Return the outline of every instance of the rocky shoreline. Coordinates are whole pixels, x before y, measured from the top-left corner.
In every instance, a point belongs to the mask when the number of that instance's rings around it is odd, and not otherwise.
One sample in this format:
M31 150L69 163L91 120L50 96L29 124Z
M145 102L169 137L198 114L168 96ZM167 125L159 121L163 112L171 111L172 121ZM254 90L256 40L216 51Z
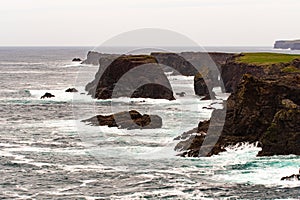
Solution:
M221 53L208 53L216 64L217 68L220 72L220 77L216 76L217 73L205 67L206 60L201 62L203 65L200 74L192 64L194 59L204 59L203 53L185 52L179 54L154 52L149 55L107 55L101 58L104 54L89 51L88 58L83 63L100 64L99 70L94 80L86 86L86 90L95 98L106 99L111 98L116 85L126 73L141 66L142 70L124 80L125 86L120 88L117 97L122 96L166 99L171 100L175 99L170 85L164 72L173 69L183 75L194 76L194 86L195 94L204 97L203 99L211 99L216 98L212 90L221 83L219 79L223 80L225 92L232 94L223 104L225 109L214 110L210 120L199 122L198 127L177 137L178 143L174 149L182 156L199 157L201 149L210 149L205 156L210 156L225 151L225 147L242 143L258 143L262 149L257 156L287 155L291 154L300 155L300 127L298 123L300 119L300 55L293 55L262 53L235 54ZM155 71L147 71L145 66L163 64L171 68L161 68ZM207 137L216 139L216 143L209 145L202 146ZM136 83L137 78L143 80L145 85L141 87L130 83ZM220 130L220 135L208 133L209 128L213 130ZM155 76L144 76L145 72ZM185 58L189 58L188 62Z
M232 93L225 103L227 107L225 121L219 138L216 145L202 148L211 148L206 156L210 156L225 151L225 147L246 142L251 143L257 143L263 148L258 154L258 156L289 155L290 154L300 155L300 129L299 125L300 115L300 72L299 59L295 59L290 62L267 65L257 64L252 64L239 62L237 58L244 55L241 54L230 59L221 67L224 84L227 91ZM220 114L220 110L214 110L212 114L211 120L200 122L197 128L182 134L178 139L182 140L176 145L175 150L179 151L181 156L198 157L201 146L207 136L208 128L218 126L218 117Z

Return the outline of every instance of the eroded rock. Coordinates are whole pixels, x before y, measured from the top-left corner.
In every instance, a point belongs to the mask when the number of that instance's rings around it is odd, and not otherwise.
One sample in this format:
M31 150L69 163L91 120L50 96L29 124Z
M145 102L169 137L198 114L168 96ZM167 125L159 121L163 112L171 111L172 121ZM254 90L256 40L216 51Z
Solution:
M162 126L162 118L157 115L149 115L145 114L143 115L139 113L139 112L135 110L132 110L128 112L125 111L111 115L98 115L88 119L82 121L91 125L98 126L119 127L117 128L124 129L150 129L161 128Z

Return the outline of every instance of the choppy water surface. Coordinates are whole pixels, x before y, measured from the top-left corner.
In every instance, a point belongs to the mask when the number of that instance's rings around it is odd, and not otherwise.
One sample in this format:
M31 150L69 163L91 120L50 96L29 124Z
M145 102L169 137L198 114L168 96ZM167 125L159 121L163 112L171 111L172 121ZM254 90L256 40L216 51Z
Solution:
M133 100L122 98L111 101L92 100L89 96L83 93L84 80L92 80L97 67L85 66L69 62L74 57L84 57L89 48L51 48L0 48L0 80L1 84L0 97L1 124L0 145L0 199L6 199L81 199L237 199L300 199L300 183L295 181L280 181L281 177L297 173L300 166L300 156L279 156L259 158L255 156L259 149L252 144L229 148L227 152L208 158L179 158L173 150L176 143L172 140L181 133L195 127L200 120L208 119L212 111L201 109L212 101L200 101L193 93L193 77L169 76L173 89L177 92L184 91L188 94L184 97L176 96L176 101L141 99ZM112 112L112 105L119 110L135 109L142 113L159 114L163 119L162 129L146 130L121 130L114 128L88 126L80 121L96 114L108 114ZM81 92L75 94L64 93L64 90L75 85ZM41 100L39 97L49 91L57 97L51 99ZM79 76L87 76L76 80L77 75L87 71Z

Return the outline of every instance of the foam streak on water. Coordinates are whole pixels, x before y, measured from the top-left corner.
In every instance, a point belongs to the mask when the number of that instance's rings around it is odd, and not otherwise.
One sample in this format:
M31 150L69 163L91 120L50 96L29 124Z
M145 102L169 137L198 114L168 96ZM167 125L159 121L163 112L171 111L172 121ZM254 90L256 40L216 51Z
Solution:
M255 157L260 148L252 144L246 144L227 148L227 152L208 158L179 158L173 150L176 143L172 140L181 133L197 126L199 121L209 118L211 111L201 108L209 105L212 101L200 101L193 93L193 77L169 76L174 92L187 92L185 97L176 96L176 101L122 98L111 100L94 100L84 93L84 86L77 88L80 92L76 94L65 93L64 90L74 86L78 69L85 67L92 72L96 71L97 67L79 65L69 62L73 57L84 56L87 48L75 48L5 49L1 48L0 61L0 80L1 84L0 95L0 109L1 113L0 124L0 198L15 199L115 199L233 199L300 199L300 182L279 181L281 177L297 173L300 166L300 156ZM142 113L157 114L163 118L163 128L143 131L137 130L121 131L115 128L88 126L80 121L96 114L108 114L112 112L111 104L117 105L120 110L136 109ZM46 92L52 92L56 97L52 99L39 99Z

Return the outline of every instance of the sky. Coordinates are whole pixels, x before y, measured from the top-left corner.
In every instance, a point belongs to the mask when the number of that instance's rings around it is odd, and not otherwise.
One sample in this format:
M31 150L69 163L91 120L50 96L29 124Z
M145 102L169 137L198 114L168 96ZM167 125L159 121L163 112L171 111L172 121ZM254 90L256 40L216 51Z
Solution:
M202 46L272 46L275 40L282 39L300 39L300 28L299 24L300 14L300 0L294 0L29 0L28 0L0 0L0 46L97 46L116 35L129 31L142 28L155 28L166 29L180 33L195 41Z

